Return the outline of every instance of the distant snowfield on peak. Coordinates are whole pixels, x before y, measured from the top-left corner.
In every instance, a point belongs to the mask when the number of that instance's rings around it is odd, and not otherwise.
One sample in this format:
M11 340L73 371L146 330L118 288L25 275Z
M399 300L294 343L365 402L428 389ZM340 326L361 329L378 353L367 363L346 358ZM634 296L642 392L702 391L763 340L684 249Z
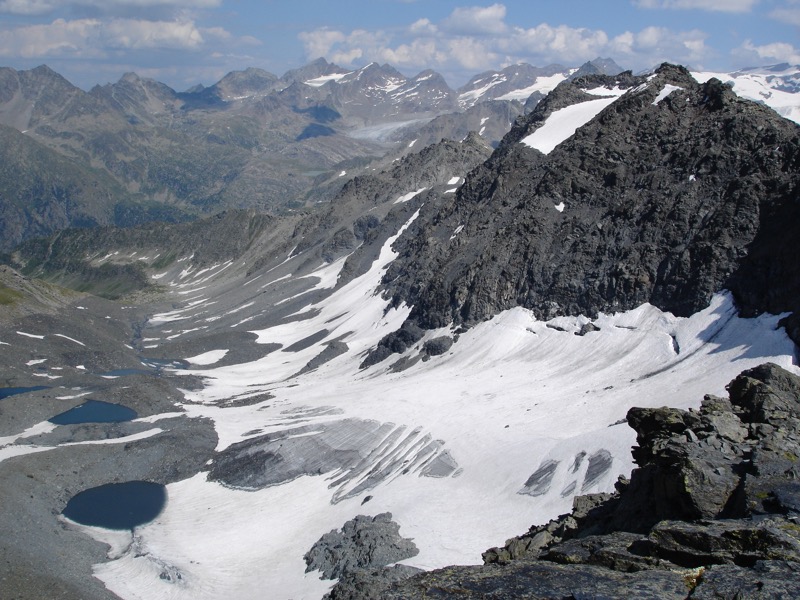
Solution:
M770 107L783 117L800 124L800 65L792 66L786 65L781 68L769 67L745 70L732 73L701 71L690 73L698 82L703 83L715 77L725 83L730 83L737 94L742 97L762 103Z
M153 523L137 528L133 544L115 543L114 559L95 566L95 575L122 598L206 600L228 597L245 600L261 598L266 588L274 599L319 599L333 584L305 571L303 556L318 538L357 515L391 512L403 536L413 538L421 553L403 563L428 569L454 564L478 564L482 551L570 509L573 495L611 490L619 474L629 474L635 433L622 422L630 406L697 407L705 393L724 395L724 386L742 370L769 360L793 371L793 344L777 325L781 315L739 319L729 294L716 295L708 308L688 318L677 318L650 305L593 320L599 331L576 335L589 318L563 317L544 323L523 308L508 310L462 334L448 352L396 372L391 369L399 354L367 369L358 369L366 351L405 320L411 308L393 307L376 291L386 268L398 256L390 246L417 216L416 212L396 235L387 240L370 270L294 316L300 319L253 331L261 344L282 344L282 349L248 363L175 372L204 377L204 388L185 392L187 416L213 419L221 452L260 435L282 435L280 460L305 464L307 447L330 447L331 456L359 454L362 472L343 463L253 490L233 489L208 480L206 472L168 486L167 507ZM336 339L347 351L312 370L300 372ZM445 328L429 332L403 356L411 359L429 339L454 333ZM249 406L222 407L219 402L262 396L270 398ZM391 432L377 445L359 445L369 430ZM165 570L182 575L178 583L160 577ZM219 357L208 353L193 357L195 363ZM453 468L426 471L434 462ZM105 534L85 530L101 540Z
M342 73L338 73L320 76L319 77L304 81L305 84L314 87L320 87L327 83L331 81L338 81L346 76L351 74L351 72L346 72Z
M550 76L545 76L539 77L535 83L528 87L513 91L498 97L497 100L511 100L526 101L534 92L539 92L546 94L553 90L560 83L565 80L567 76L561 73Z
M540 76L530 85L523 88L515 89L492 98L492 89L508 82L508 76L504 73L495 73L488 75L483 79L474 82L475 88L461 93L458 97L458 101L461 107L465 109L487 100L492 99L502 101L509 101L513 100L524 102L535 92L546 94L553 90L560 83L576 70L572 69L549 76Z

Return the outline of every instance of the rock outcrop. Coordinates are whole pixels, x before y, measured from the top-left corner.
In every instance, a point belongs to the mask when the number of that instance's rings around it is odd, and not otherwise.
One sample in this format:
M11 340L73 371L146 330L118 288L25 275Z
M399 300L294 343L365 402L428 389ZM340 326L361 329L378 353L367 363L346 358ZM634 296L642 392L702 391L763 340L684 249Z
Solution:
M374 581L385 583L405 579L421 571L418 569L402 565L387 566L398 561L415 556L420 552L412 540L402 537L399 532L399 525L393 521L391 513L383 513L373 517L359 515L344 524L341 530L334 530L322 536L304 556L308 572L319 570L323 579L340 579L338 589L325 598L332 600L339 598L360 598L360 590L371 588Z
M448 567L395 583L373 579L369 591L361 590L359 598L597 598L793 598L800 585L800 378L770 363L742 373L728 385L729 398L706 396L699 410L631 408L627 420L637 433L637 444L632 453L638 466L628 480L621 478L615 494L597 494L575 498L573 511L484 553L483 567Z

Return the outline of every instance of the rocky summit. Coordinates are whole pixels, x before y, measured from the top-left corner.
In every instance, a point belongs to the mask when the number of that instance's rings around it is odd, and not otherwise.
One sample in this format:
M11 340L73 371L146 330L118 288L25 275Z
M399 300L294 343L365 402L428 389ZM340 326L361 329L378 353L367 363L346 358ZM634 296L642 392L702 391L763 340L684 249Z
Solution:
M652 76L589 76L562 83L526 117L519 119L490 159L469 174L464 185L442 205L428 206L399 244L401 254L383 278L394 303L414 306L409 319L423 328L443 327L451 323L473 325L515 305L529 308L542 320L562 315L588 315L629 309L646 302L684 317L706 306L713 292L731 289L742 313L797 311L800 256L796 245L788 242L797 237L800 142L797 125L758 105L738 98L731 88L714 79L699 85L684 68L663 64ZM593 110L596 117L573 134L559 139L558 118Z
M729 398L706 396L698 410L631 408L627 421L637 432L637 445L632 452L637 465L629 480L621 477L615 493L575 497L572 511L484 553L484 567L447 567L396 582L396 574L373 570L359 580L359 589L353 589L351 580L342 580L331 594L331 598L386 599L441 598L632 598L672 599L795 598L800 583L800 378L772 364L766 364L743 372L728 385Z

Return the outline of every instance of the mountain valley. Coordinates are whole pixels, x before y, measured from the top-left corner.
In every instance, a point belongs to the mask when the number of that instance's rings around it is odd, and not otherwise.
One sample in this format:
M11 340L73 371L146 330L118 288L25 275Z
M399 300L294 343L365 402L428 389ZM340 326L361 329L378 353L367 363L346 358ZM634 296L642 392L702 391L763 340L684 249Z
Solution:
M622 596L633 579L666 581L673 597L711 597L729 572L745 579L762 568L798 582L796 476L800 258L797 247L800 140L797 123L736 93L739 83L699 77L673 64L637 76L605 61L578 69L513 67L480 75L456 92L432 71L408 79L388 66L372 65L350 73L322 60L279 77L254 69L232 73L213 86L179 93L133 74L86 94L45 68L0 74L2 132L14 144L1 197L28 198L39 189L49 194L40 212L3 200L4 266L0 267L0 342L4 382L0 399L1 597L42 598L56 585L62 598L312 598L497 597L515 588L519 597ZM164 490L157 516L118 529L73 520L66 514L84 491L144 481ZM677 542L680 518L772 536L760 554L736 548L701 556ZM675 506L703 506L698 510L650 512L661 524L629 520L659 501L645 491L658 467L669 477L694 476L720 493L712 500L669 487ZM54 422L67 411L95 410L92 400L127 407L136 415L113 421ZM612 545L618 572L637 564L623 585L601 569ZM708 471L693 466L708 458L702 440L723 440ZM545 576L577 583L538 592L530 583ZM589 512L612 511L618 530L601 530ZM695 458L670 471L683 451ZM710 569L707 588L696 569Z

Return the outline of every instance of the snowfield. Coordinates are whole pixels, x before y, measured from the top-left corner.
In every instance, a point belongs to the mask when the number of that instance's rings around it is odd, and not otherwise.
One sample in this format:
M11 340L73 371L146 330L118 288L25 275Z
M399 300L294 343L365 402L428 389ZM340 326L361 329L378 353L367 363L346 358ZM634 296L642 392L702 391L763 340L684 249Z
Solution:
M453 564L478 564L484 550L570 509L574 494L611 490L619 474L629 474L634 433L623 421L629 406L697 407L704 394L725 394L724 387L738 372L768 360L798 372L793 365L793 344L776 325L781 316L740 319L728 294L718 294L707 309L689 318L677 318L648 305L623 313L601 316L592 322L601 330L576 336L588 318L560 318L541 323L527 309L512 309L463 333L449 351L396 373L389 368L399 355L366 369L358 369L366 351L403 322L410 308L389 309L376 290L384 270L396 256L390 245L402 232L387 241L371 270L300 313L304 319L255 331L260 343L280 343L284 349L249 363L181 372L206 377L204 389L186 392L188 415L212 418L219 436L218 452L235 449L238 442L281 435L282 460L303 466L309 441L360 455L359 469L329 461L324 468L252 489L237 489L209 480L207 472L168 486L168 503L161 516L122 541L114 537L107 562L95 566L95 573L114 593L128 599L261 599L267 589L272 599L318 599L334 584L306 571L303 556L319 537L357 515L391 512L403 536L412 538L421 552L404 563L427 569ZM334 339L345 343L348 350L311 371L299 372ZM251 406L222 407L223 401L268 395ZM429 333L405 355L415 356L426 340L453 332L443 329ZM196 365L222 356L220 352L190 358ZM384 438L362 443L366 430L383 432ZM106 531L82 528L100 541L111 539ZM357 493L340 496L341 488Z

